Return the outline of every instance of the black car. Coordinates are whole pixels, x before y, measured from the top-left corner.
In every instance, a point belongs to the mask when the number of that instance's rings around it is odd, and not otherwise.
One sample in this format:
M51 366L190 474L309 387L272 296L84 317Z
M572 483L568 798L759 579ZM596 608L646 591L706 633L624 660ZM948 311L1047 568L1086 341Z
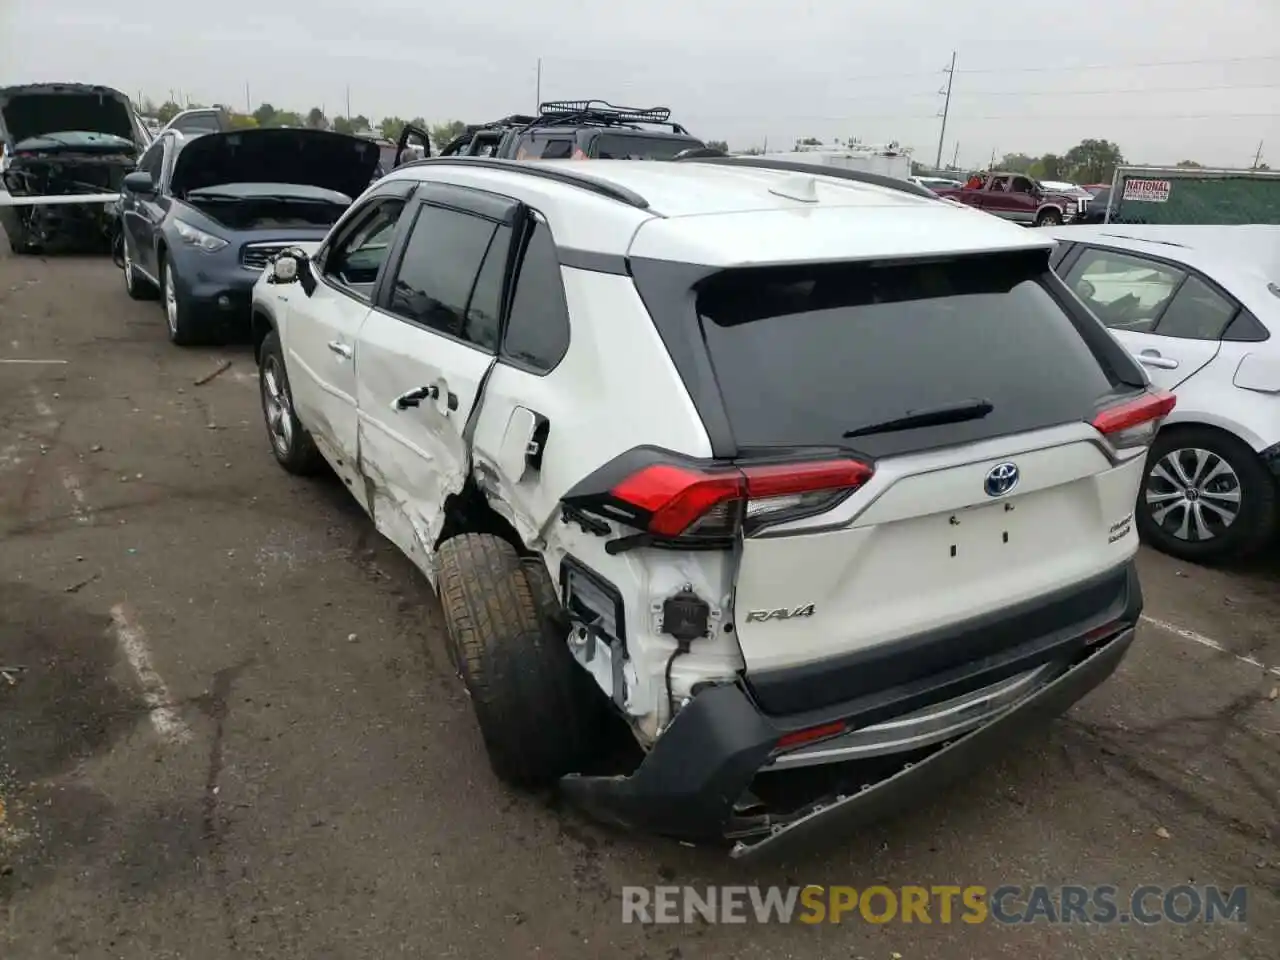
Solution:
M1106 222L1106 217L1111 191L1110 187L1085 188L1091 196L1082 213L1075 218L1072 225L1102 224Z
M5 191L0 192L0 221L14 254L33 253L61 240L77 244L106 242L116 221L114 205L123 181L151 140L125 94L108 87L73 83L44 83L0 88L0 177Z
M679 123L672 122L669 107L637 108L617 106L601 100L543 102L537 115L512 115L491 123L471 126L439 151L441 156L482 156L519 159L634 159L669 160L688 150L705 148L705 144L693 136ZM402 148L412 134L425 143L425 133L408 127L400 140Z
M363 138L314 129L251 129L187 138L175 131L165 131L124 180L121 202L124 243L121 263L129 296L147 299L162 291L170 339L178 345L197 343L216 335L239 335L250 328L251 288L276 253L297 243L322 240L331 226L372 181L380 158L377 144Z

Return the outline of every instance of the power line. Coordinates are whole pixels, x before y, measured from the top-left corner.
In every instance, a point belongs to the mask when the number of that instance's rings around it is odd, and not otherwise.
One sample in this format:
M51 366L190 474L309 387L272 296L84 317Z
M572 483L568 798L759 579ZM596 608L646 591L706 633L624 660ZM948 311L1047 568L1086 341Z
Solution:
M962 74L1016 73L1088 70L1129 69L1174 66L1255 62L1280 60L1280 55L1261 55L1257 56L1160 61L1137 62L1113 64L1087 64L1067 66L1042 66L1018 68L982 68L957 71Z
M961 103L966 102L969 98L988 97L1023 97L1027 98L1087 95L1107 95L1143 93L1180 93L1280 89L1280 84L1244 84L1216 86L1186 87L1107 88L1103 89L1054 91L1046 90L1024 91L970 91L956 89L952 98ZM838 95L831 99L841 102L850 101L893 101L916 98L923 99L945 95L945 88L940 91L914 91L887 97L881 94L868 94Z
M1280 84L1233 84L1225 85L1180 87L1104 88L1085 90L1075 90L1053 91L1048 90L1028 91L960 91L964 97L987 96L1063 96L1113 94L1197 92L1262 89L1280 89Z
M1280 119L1280 113L1126 114L1056 114L1048 115L1044 113L983 115L965 114L953 107L951 112L954 118L967 121L982 120L1039 120L1056 122L1063 120L1099 121L1114 120L1147 120L1154 121L1177 120L1237 119L1247 118L1267 120ZM938 114L916 115L899 113L885 114L865 114L856 112L833 115L808 115L789 112L788 119L806 121L834 121L854 123L866 120L900 120L905 121L938 120ZM734 115L716 113L716 120L737 120L758 119L758 114Z

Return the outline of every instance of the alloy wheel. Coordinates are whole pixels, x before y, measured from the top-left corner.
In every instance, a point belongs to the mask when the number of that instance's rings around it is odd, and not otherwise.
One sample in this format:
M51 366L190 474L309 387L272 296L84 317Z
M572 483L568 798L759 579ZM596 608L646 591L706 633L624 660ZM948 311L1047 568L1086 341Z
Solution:
M290 399L279 361L275 356L266 358L262 374L262 387L265 413L269 435L278 453L282 456L288 456L293 441L293 417Z
M1228 461L1217 453L1200 448L1176 448L1165 454L1150 470L1143 495L1144 503L1154 524L1170 536L1186 542L1198 543L1218 539L1239 516L1242 505L1242 484L1236 471Z
M176 336L178 332L178 306L176 288L171 269L166 266L164 273L164 296L166 316L171 335Z

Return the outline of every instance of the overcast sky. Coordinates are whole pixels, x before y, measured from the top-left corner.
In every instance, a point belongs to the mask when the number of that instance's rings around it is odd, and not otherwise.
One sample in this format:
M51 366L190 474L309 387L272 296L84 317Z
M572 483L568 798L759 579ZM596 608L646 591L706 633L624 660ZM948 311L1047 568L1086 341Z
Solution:
M0 84L60 79L102 83L161 102L176 90L197 101L243 106L246 99L301 110L322 105L330 115L345 113L348 83L352 113L482 121L535 107L537 60L542 57L542 98L597 97L639 106L667 105L695 134L740 148L760 143L788 147L797 136L859 137L865 142L901 141L930 163L938 150L944 68L956 50L957 64L943 155L966 165L985 164L994 152L1063 152L1086 136L1116 140L1130 161L1248 166L1261 140L1265 159L1280 169L1280 0L1076 0L1070 3L908 0L895 4L849 0L653 0L614 4L576 0L468 0L452 9L419 0L309 0L304 4L240 0L129 0L0 0Z

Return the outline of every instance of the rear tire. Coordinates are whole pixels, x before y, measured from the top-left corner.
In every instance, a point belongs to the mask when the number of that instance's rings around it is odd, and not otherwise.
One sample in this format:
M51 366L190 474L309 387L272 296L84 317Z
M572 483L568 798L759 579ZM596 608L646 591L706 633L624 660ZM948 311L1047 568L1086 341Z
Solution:
M512 545L494 535L465 533L445 541L438 550L439 589L450 644L474 710L492 769L500 779L517 786L539 786L579 769L593 756L598 726L591 719L594 706L582 682L581 669L541 612L554 597L545 583L535 587L539 572L526 568Z
M1136 510L1139 533L1143 540L1160 551L1189 562L1212 563L1248 557L1265 547L1274 537L1277 527L1277 483L1253 450L1236 437L1216 429L1196 426L1162 431L1149 452ZM1189 499L1185 491L1193 490Z
M309 434L297 418L292 402L292 398L278 333L271 329L261 345L259 360L259 375L260 395L266 427L273 454L278 462L287 472L297 475L310 475L318 472L325 463Z

